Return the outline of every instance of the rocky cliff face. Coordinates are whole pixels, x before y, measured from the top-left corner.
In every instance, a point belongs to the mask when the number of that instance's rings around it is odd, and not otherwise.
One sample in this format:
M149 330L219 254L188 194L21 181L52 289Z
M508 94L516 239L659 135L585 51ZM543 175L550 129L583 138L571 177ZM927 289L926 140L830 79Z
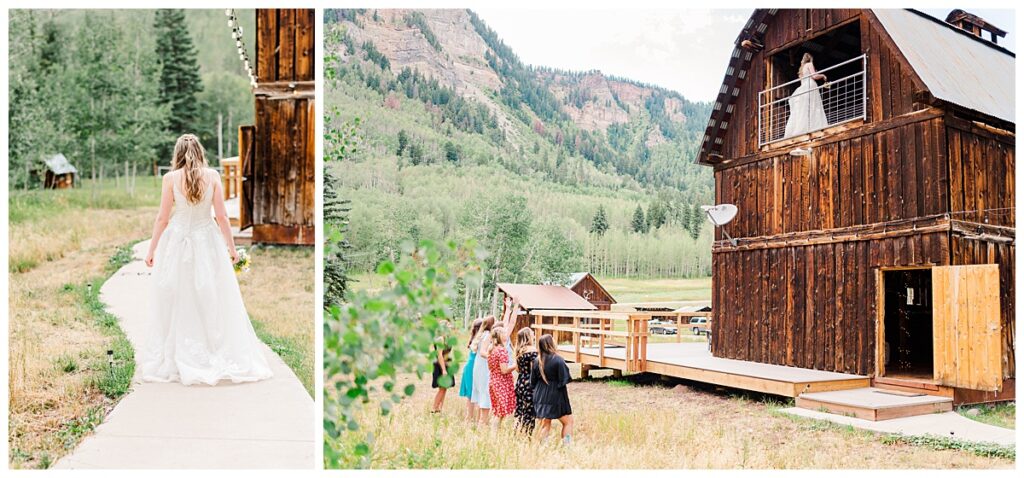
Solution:
M385 10L366 10L343 22L357 46L369 41L389 60L392 72L406 68L415 69L449 87L459 94L485 104L498 118L500 124L507 125L514 120L500 107L499 92L511 81L494 68L494 62L487 59L499 56L475 27L467 10L457 9L448 10L440 9L422 10L389 9ZM664 115L671 121L683 125L689 120L684 110L684 100L674 93L658 88L607 76L598 71L578 73L541 68L531 70L539 82L545 85L559 102L559 108L579 129L587 131L604 131L612 125L629 123L633 119L649 114L648 101L656 93L662 98ZM666 141L660 128L652 127L645 136L645 143L650 147ZM534 116L531 121L541 121Z

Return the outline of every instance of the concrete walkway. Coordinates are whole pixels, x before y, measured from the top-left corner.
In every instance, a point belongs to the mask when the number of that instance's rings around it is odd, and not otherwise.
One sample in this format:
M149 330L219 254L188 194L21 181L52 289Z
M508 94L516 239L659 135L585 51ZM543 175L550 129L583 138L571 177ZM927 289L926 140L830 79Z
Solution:
M866 420L848 416L793 407L781 410L781 412L802 417L822 420L866 430L885 433L897 433L909 436L929 436L942 437L977 443L995 443L1000 445L1015 446L1015 430L989 425L972 420L953 412L936 413L877 421Z
M140 381L137 367L132 389L117 405L92 435L84 439L74 451L57 462L53 468L112 468L145 469L198 468L303 469L314 468L314 452L317 445L314 418L314 402L290 368L266 346L262 346L275 376L270 380L245 384L222 383L216 386L185 386L175 383L145 383ZM108 305L107 310L119 318L121 326L137 351L143 339L148 315L150 271L142 261L149 243L145 240L134 248L135 260L119 270L101 287L101 300Z

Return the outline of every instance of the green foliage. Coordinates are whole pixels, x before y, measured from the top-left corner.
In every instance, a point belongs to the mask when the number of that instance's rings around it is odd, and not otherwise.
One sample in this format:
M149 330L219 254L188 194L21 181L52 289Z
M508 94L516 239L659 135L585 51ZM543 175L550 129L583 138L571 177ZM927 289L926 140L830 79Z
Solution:
M372 295L362 292L354 293L350 303L332 306L324 315L324 369L326 386L324 394L325 464L328 468L368 467L373 439L360 421L360 409L375 403L381 415L388 415L393 406L416 391L414 383L402 383L399 374L414 373L421 377L429 373L436 348L453 348L453 368L459 367L463 356L455 332L449 325L453 319L452 306L460 287L473 287L480 282L480 271L475 262L484 255L471 242L459 247L453 241L442 247L430 241L423 241L416 248L410 243L404 244L398 262L382 262L376 272L387 277L388 287Z
M67 422L63 423L57 433L57 437L61 442L66 450L72 450L81 440L86 435L92 432L103 420L105 414L102 407L92 407L87 411L85 416L73 419ZM44 464L40 468L48 468L50 464Z
M174 106L162 98L168 88L163 79L178 69L198 85L200 68L210 88L182 105L193 120L186 130L174 130L174 136L187 131L198 134L209 151L216 153L217 118L222 115L225 131L235 131L238 125L252 121L251 96L233 42L228 35L221 10L193 10L163 26L174 29L175 40L160 32L156 10L20 10L11 12L9 63L10 90L9 177L12 188L27 189L41 186L43 159L59 152L64 154L78 169L80 177L106 177L123 174L126 165L144 175L158 159L166 163L172 137L168 126ZM199 51L189 44L192 59L163 66L168 59L161 56L159 43L183 53L183 44L174 43L179 36L195 34ZM226 133L227 153L233 152L236 134ZM241 15L244 24L255 23L251 9Z
M1003 458L1015 461L1015 448L1011 446L1000 445L995 443L980 443L939 436L910 436L899 434L890 434L882 436L882 442L888 445L906 445L923 446L935 450L956 450L965 451L979 456L993 458Z
M161 163L165 158L169 164L172 144L167 144L180 134L196 131L200 114L200 104L197 96L203 89L196 53L186 21L184 9L161 9L156 11L154 25L156 40L156 60L160 67L159 97L160 103L169 107L169 115L166 122L167 142L161 145Z
M324 279L324 304L325 308L342 303L345 297L349 282L348 271L349 265L346 255L351 246L343 237L348 220L350 209L350 201L339 197L336 191L337 182L331 169L324 167L324 210L323 214L325 228Z
M403 152L405 151L409 144L409 138L407 133L404 129L400 130L397 137L398 145L396 152L396 156L402 156Z
M454 163L459 161L460 154L457 146L451 141L447 141L444 145L444 155L446 160Z
M135 356L133 347L125 335L118 322L117 317L107 312L105 304L99 299L100 287L105 280L117 270L108 268L107 276L94 278L91 282L79 286L81 291L86 308L105 334L112 340L107 349L112 351L112 362L105 356L97 358L89 367L95 371L92 381L93 385L109 398L117 399L129 391L135 368ZM119 254L115 253L108 263L113 264L121 260L117 258ZM118 249L123 250L128 245Z
M646 219L643 211L642 206L638 205L634 211L631 222L631 230L635 233L643 234L648 232L648 223Z
M593 217L589 231L590 233L602 236L608 231L609 227L608 221L605 209L603 205L601 205Z

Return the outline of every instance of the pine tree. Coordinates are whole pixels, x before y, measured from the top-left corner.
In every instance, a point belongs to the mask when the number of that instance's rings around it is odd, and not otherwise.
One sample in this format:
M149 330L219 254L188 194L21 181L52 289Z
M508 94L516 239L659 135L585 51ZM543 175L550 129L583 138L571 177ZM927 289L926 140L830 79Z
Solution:
M459 151L456 145L452 141L447 141L444 146L445 156L446 160L450 162L459 162Z
M169 105L170 113L166 126L169 141L161 149L160 157L169 159L173 138L181 134L197 131L201 108L197 98L198 93L203 91L195 49L187 29L184 9L159 9L155 15L156 46L157 60L161 67L161 73L159 97L161 104Z
M593 217L591 226L590 227L590 232L599 236L603 236L609 228L605 209L603 205L601 205Z
M348 223L348 215L350 211L350 201L339 197L335 190L335 177L329 168L324 168L324 223L328 232L327 242L329 247L325 247L324 264L324 306L328 307L343 302L348 286L349 278L347 273L348 263L345 254L351 246L343 236L345 228Z
M408 146L409 142L409 138L408 135L404 129L399 131L397 138L398 146L396 152L396 156L401 156Z
M697 204L693 204L690 209L691 209L689 226L687 230L692 238L696 240L699 236L704 222L703 219L706 215Z
M664 206L660 201L656 201L648 209L647 221L648 229L657 229L666 223L666 210Z
M648 229L648 225L645 219L644 212L641 206L639 204L634 212L632 220L631 225L633 232L638 233L646 233Z

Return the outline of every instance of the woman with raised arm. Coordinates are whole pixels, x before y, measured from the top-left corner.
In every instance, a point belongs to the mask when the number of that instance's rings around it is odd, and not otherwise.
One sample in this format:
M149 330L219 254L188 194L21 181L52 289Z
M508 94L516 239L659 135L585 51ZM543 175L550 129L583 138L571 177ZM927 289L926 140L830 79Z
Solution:
M140 362L143 380L162 382L178 381L185 385L200 384L214 385L221 381L247 382L271 378L272 373L246 311L232 264L239 260L225 209L223 189L219 174L207 165L204 149L195 135L185 134L178 138L174 148L172 170L163 177L161 201L145 263L153 269L152 321L149 325L148 341L141 352Z
M789 118L786 124L784 138L792 137L822 129L828 126L828 121L825 113L819 86L816 81L827 81L826 75L817 72L813 63L813 56L809 53L804 53L798 72L800 83L798 87L788 99L789 111Z

